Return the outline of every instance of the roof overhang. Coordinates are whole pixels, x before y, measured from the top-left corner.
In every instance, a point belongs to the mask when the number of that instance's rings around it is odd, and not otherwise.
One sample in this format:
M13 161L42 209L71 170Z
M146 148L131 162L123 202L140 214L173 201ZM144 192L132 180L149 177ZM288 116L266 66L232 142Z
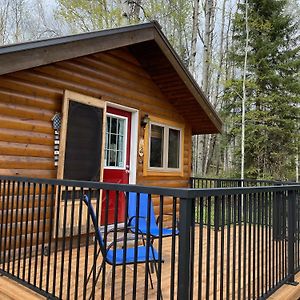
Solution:
M129 47L137 57L141 63L150 73L156 83L162 90L174 105L178 107L182 113L183 117L191 123L193 134L220 133L222 129L222 122L218 115L192 76L182 62L162 32L157 22L152 22L143 24L135 25L119 28L55 38L0 47L0 75L6 74L78 57L122 47ZM154 54L150 51L145 51L145 46L152 47L156 54L164 63L163 67L166 72L165 76L169 76L171 71L173 75L175 84L182 87L182 94L185 99L172 99L172 93L166 89L164 85L159 79L155 80L155 75L156 69L151 66L151 62L147 56ZM186 105L187 110L182 110L182 105Z

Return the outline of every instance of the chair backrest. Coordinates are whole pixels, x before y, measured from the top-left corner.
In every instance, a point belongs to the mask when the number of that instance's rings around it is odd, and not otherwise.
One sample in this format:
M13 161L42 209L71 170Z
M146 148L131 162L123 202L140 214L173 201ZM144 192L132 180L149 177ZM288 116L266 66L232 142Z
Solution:
M83 198L82 198L85 204L87 205L89 214L92 220L95 230L95 236L99 244L101 251L104 252L104 248L105 246L98 223L96 215L92 205L91 201L87 195L83 195Z
M157 228L155 215L152 200L152 198L149 202L149 195L143 193L139 194L139 211L137 216L137 213L138 195L134 192L130 192L129 195L128 212L128 216L130 223L129 225L133 227L136 226L137 218L135 217L139 217L138 226L139 224L139 229L141 229L146 230L147 226L147 217L151 217L150 218L150 228L155 227ZM150 215L148 216L148 203L150 206Z

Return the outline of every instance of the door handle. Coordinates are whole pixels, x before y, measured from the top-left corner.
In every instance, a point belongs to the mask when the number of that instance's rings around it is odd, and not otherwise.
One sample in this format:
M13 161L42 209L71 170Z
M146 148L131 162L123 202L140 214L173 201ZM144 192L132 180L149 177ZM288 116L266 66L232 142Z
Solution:
M130 173L130 169L128 168L131 166L127 165L126 166L126 170L125 171L128 175Z

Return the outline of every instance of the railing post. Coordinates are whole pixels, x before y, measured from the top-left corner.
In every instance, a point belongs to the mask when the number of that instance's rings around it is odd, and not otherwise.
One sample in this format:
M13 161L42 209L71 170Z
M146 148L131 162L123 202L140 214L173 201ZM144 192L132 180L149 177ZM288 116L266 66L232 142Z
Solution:
M193 245L194 228L195 206L195 199L189 198L181 198L180 201L179 224L179 247L178 270L178 276L177 299L180 300L184 299L187 300L192 299L193 291L193 277L193 258L192 256L194 252Z
M295 282L295 265L294 267L295 261L295 254L294 250L295 242L296 220L295 216L296 208L296 195L294 190L289 190L288 193L288 284L295 285L299 284L297 283L299 282Z
M283 221L285 216L283 216L284 210L284 196L283 192L274 192L273 209L273 239L278 241L284 239L285 237L285 229L283 228L285 225Z

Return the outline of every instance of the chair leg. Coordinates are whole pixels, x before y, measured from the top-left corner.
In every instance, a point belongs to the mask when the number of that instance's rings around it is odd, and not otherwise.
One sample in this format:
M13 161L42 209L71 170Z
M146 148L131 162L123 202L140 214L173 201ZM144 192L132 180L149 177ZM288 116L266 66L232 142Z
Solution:
M150 266L151 273L154 273L154 262L152 262L151 261ZM151 241L151 246L153 246L154 242L154 238L152 238Z
M95 288L99 278L102 270L105 263L105 260L103 260L103 261L96 276L95 282L93 283L94 287L91 293L89 298L87 299L91 300L93 296L93 291ZM87 279L86 286L88 282L88 281Z
M93 265L90 271L86 282L88 282L90 278L92 273L95 266ZM95 264L96 263L99 255L101 251L99 248L96 256Z
M151 288L152 290L154 288L152 278L151 272L149 268L149 262L148 265L148 270L147 270L149 275ZM151 263L150 264L151 266Z

